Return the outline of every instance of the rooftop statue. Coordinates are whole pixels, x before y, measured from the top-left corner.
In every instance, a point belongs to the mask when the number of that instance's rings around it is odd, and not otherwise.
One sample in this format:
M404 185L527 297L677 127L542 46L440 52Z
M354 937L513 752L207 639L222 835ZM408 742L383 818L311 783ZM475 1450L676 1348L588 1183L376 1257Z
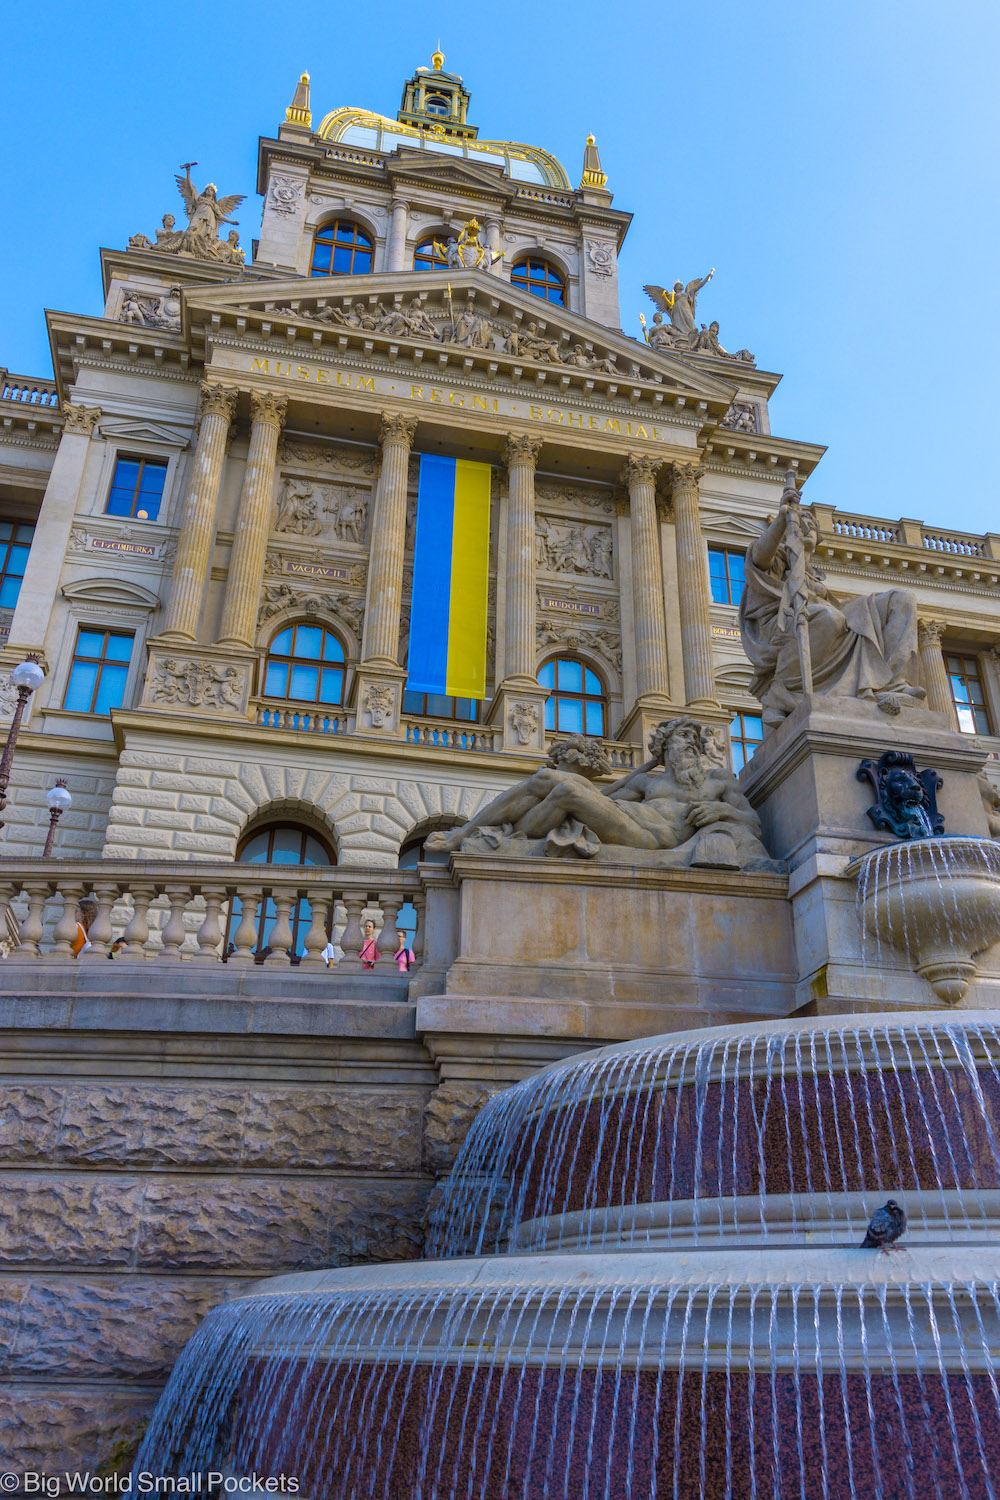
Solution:
M693 279L685 285L682 281L676 281L672 290L653 285L645 285L644 290L661 312L667 314L670 319L669 331L664 324L660 337L671 346L677 348L692 348L697 340L696 305L697 294L711 279L715 272L713 267L705 277Z
M543 768L497 797L471 821L450 832L428 835L426 850L495 853L513 857L529 855L593 858L604 849L621 862L636 862L638 850L653 854L642 863L678 867L695 865L734 868L775 868L760 840L760 824L731 771L724 764L715 731L685 716L660 723L650 737L651 759L609 787L598 788L593 779L611 770L600 741L577 735L554 747Z
M222 225L237 223L228 216L244 201L245 195L230 195L218 198L216 186L210 182L201 192L195 189L189 171L197 162L183 163L184 177L176 173L175 180L187 211L188 225L184 230L175 231L173 215L164 215L162 230L157 230L155 247L142 233L132 236L129 241L129 248L159 250L242 266L245 258L236 230L231 230L225 242L221 237Z
M795 707L805 693L871 701L888 713L920 705L927 695L918 682L916 597L909 589L895 589L840 601L827 589L812 560L821 533L812 513L802 510L793 474L789 472L778 513L746 553L745 580L739 615L743 647L756 672L749 690L761 701L764 725L774 729Z
M445 258L450 268L478 269L489 272L497 262L503 259L503 252L495 252L480 242L478 221L473 217L463 228L457 240L451 237L444 246L435 240L434 249L441 256Z

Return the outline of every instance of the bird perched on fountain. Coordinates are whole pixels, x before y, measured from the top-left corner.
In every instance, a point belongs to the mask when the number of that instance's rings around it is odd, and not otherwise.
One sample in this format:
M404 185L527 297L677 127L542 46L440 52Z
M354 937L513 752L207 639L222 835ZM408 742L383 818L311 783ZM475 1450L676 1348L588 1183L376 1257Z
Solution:
M904 1209L894 1200L890 1199L874 1213L867 1227L866 1234L861 1244L861 1248L878 1248L884 1253L888 1253L905 1231L907 1219Z

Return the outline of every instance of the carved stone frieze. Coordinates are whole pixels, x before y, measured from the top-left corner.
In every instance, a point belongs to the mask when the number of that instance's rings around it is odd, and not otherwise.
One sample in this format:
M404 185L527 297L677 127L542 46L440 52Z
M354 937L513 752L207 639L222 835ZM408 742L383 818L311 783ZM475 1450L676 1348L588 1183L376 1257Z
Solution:
M538 706L533 703L525 701L516 701L511 706L509 722L519 744L524 745L529 745L537 733L540 725L540 718Z
M615 501L609 492L543 479L535 478L535 502L548 505L561 504L574 509L581 507L598 511L603 514L610 516L615 513Z
M248 694L248 670L246 666L177 657L154 658L146 683L144 699L149 704L197 708L208 708L241 712L245 711Z
M609 578L613 576L613 544L611 527L603 525L589 525L566 521L538 514L535 521L536 533L536 566L547 571L566 572Z
M279 215L288 216L293 215L298 210L303 185L300 179L282 175L275 175L271 178L266 206Z
M307 617L323 615L335 617L360 640L364 614L364 604L362 600L345 593L330 594L319 588L297 588L289 583L265 583L262 588L258 617L258 625L287 610L297 610Z
M753 403L742 403L734 402L728 408L721 421L721 426L735 430L755 433L759 431L759 422L757 408Z
M181 324L181 287L173 286L164 294L143 294L133 287L126 288L118 318L123 323L163 329L169 331L179 331Z
M585 650L602 657L621 675L623 664L621 637L610 630L602 628L589 629L581 622L564 620L539 622L536 629L537 643L539 650L551 647L572 651Z
M103 414L101 407L65 402L60 406L65 418L63 431L69 433L92 436L95 426Z
M379 455L373 450L352 449L308 443L286 437L280 442L277 457L279 463L284 465L346 473L358 473L373 477L377 475L379 468Z
M585 251L587 262L587 268L590 274L604 278L610 277L613 272L615 261L615 253L613 245L604 241L589 239L585 241Z
M321 485L308 480L286 477L279 492L273 529L275 533L312 538L324 538L358 546L364 544L369 512L370 492L351 485Z
M378 728L386 727L394 712L397 691L391 686L386 684L368 684L363 699L363 710L369 717L371 726Z

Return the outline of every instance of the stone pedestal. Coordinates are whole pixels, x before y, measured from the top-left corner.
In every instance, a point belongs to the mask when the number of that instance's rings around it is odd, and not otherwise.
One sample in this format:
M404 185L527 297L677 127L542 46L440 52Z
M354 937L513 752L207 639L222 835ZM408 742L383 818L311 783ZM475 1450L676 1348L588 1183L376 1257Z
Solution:
M864 939L856 909L857 881L850 864L871 849L896 841L874 828L866 813L874 799L870 784L857 778L859 763L893 749L913 754L918 771L933 766L944 780L937 799L947 833L989 837L977 774L985 758L975 741L954 731L945 715L912 708L890 718L873 704L849 699L819 696L805 699L757 751L740 776L741 788L761 818L763 841L774 858L787 859L797 967L797 1005L825 1013L892 1008L941 1008L929 984L914 973L904 954ZM985 959L967 996L967 1006L1000 1004L1000 973L996 955Z

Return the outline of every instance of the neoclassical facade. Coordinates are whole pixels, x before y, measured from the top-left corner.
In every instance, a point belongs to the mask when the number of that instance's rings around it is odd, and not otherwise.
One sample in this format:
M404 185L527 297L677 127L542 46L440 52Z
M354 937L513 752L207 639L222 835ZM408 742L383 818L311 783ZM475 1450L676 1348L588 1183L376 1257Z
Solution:
M463 84L438 55L406 83L398 118L338 108L313 127L305 76L275 137L260 141L261 229L248 267L231 224L241 201L177 176L188 228L166 214L162 230L103 253L104 315L48 314L55 381L4 375L0 478L4 550L0 602L6 670L33 651L46 669L22 730L3 841L23 858L41 852L47 786L65 776L75 800L59 831L59 851L81 857L234 859L250 830L280 818L310 828L341 863L389 867L429 829L460 820L536 764L554 738L582 730L603 736L616 766L639 764L651 725L682 710L727 729L736 770L752 755L762 728L735 622L745 548L777 504L787 470L806 481L823 448L771 433L767 402L781 377L723 349L702 281L651 291L659 309L641 338L620 330L617 259L630 219L614 206L591 138L578 188L547 151L478 137ZM997 616L1000 540L866 516L863 496L843 508L816 507L824 569L839 593L904 583L919 594L924 679L933 706L993 749L1000 722ZM474 459L492 466L486 699L480 703L406 690L418 458L428 453Z

